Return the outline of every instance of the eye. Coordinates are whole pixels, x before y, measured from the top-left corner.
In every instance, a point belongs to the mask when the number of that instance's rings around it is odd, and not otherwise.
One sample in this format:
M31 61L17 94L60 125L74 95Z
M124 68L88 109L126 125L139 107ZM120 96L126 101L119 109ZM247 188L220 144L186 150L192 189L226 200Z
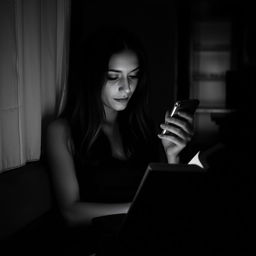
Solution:
M107 78L108 80L113 81L117 80L118 78L118 76L112 76L108 75Z
M129 79L135 80L139 78L140 77L136 74L137 75L129 75Z
M119 78L118 74L112 73L107 73L106 78L108 79L106 80L114 81L118 79L119 79Z

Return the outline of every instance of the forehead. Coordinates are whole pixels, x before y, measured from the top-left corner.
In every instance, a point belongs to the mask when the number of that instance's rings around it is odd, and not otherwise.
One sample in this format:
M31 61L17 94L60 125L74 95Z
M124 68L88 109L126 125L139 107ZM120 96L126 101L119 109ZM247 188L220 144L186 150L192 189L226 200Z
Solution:
M138 57L137 56L134 52L129 50L126 50L119 53L113 54L110 59L109 62L109 69L122 70L132 70L138 67L139 65Z

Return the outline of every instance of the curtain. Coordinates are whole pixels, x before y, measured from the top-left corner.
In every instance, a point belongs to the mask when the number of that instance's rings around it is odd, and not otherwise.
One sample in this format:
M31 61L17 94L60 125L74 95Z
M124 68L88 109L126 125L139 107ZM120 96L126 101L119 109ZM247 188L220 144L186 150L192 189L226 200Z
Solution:
M46 127L49 122L56 117L61 110L65 100L68 66L69 35L70 13L70 0L1 0L0 5L0 123L0 173L23 165L29 161L35 161L40 159L43 150L44 132Z

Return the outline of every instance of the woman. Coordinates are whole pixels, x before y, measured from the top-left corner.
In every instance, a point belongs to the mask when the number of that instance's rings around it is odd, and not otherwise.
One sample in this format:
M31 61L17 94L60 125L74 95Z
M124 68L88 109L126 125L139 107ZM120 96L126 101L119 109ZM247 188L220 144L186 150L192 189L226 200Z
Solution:
M131 201L147 166L149 162L164 161L179 163L179 154L191 138L192 134L192 124L193 118L185 113L179 113L181 118L170 118L166 115L165 124L161 124L161 128L171 132L164 135L157 135L148 114L148 89L146 59L143 49L135 37L129 32L113 28L109 30L102 30L94 35L83 44L83 51L80 55L83 63L77 66L77 73L72 74L76 79L76 85L69 92L70 97L67 102L66 108L58 119L49 125L47 139L48 158L51 170L54 189L61 214L69 226L76 226L85 225L89 227L95 217L123 213L127 213Z

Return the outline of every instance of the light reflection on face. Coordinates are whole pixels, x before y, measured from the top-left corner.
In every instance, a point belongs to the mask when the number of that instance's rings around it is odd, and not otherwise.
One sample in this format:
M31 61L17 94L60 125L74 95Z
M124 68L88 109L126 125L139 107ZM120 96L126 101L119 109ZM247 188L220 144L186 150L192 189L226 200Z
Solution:
M121 111L125 109L137 86L139 77L138 78L139 67L139 63L137 55L132 51L126 50L119 53L112 55L109 61L109 65L108 70L106 76L106 81L103 86L101 96L103 104L104 104L105 112L112 111Z

